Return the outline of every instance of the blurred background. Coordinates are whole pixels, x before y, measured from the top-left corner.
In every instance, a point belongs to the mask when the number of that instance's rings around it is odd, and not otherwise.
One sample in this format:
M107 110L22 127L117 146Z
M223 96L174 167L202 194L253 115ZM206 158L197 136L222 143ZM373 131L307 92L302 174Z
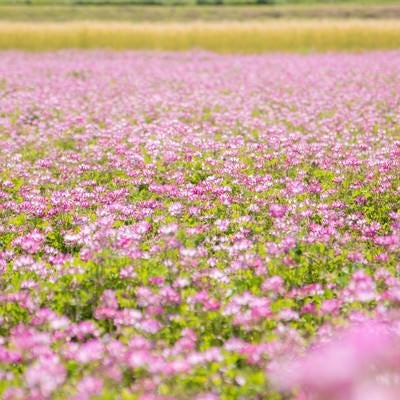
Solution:
M400 47L400 0L344 0L340 1L308 0L0 0L0 49L46 50L68 48L156 49L161 50L185 50L195 48L221 52L299 51L303 52L341 50L391 49Z

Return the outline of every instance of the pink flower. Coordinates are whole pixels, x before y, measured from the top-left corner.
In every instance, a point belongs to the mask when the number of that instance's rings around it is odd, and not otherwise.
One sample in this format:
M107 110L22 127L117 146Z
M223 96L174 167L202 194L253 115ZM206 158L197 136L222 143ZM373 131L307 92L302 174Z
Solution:
M25 379L28 387L32 390L37 389L42 396L48 397L66 380L66 371L64 367L60 362L57 356L50 354L48 356L39 358L36 362L27 368L25 375Z
M42 233L37 230L35 230L30 233L22 237L15 239L14 242L15 245L19 245L22 249L31 254L38 252L42 247L44 243L45 239L45 237Z
M85 376L77 385L77 394L74 398L74 400L88 400L96 396L100 395L103 389L103 384L102 380L94 376Z
M361 400L360 393L366 394L365 385L374 385L373 392L389 395L392 390L390 386L381 386L378 378L381 374L390 373L394 365L399 366L398 359L400 355L400 342L399 337L390 331L390 327L374 321L368 321L362 324L336 334L330 342L317 344L303 357L297 357L275 366L271 373L276 383L282 388L299 387L312 398L319 400L327 399L338 400L346 399L351 400ZM394 388L399 384L394 380ZM367 396L363 399L375 399Z
M271 206L270 204L269 210L270 216L273 218L281 218L285 216L287 212L287 206L278 204L272 204Z

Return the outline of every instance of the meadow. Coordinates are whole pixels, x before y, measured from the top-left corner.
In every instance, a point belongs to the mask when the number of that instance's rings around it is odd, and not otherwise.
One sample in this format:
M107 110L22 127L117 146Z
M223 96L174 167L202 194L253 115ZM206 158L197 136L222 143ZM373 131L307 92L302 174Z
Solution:
M179 51L196 48L218 52L241 52L252 53L270 51L296 51L303 52L340 50L345 51L357 51L379 49L395 49L400 47L400 4L385 2L366 4L352 2L336 4L319 3L311 4L294 4L225 6L160 6L126 5L122 4L86 5L56 4L12 5L6 3L0 6L0 49L16 49L38 51L55 50L67 48L85 49L98 48L119 50L136 49Z
M203 51L171 52L62 51L54 52L0 52L0 395L2 399L244 400L393 400L398 399L400 366L399 308L400 292L400 54L398 50L357 53L224 55Z
M252 53L270 51L298 51L302 52L319 51L346 50L357 51L375 49L394 49L400 47L400 20L376 20L372 21L356 20L303 20L294 20L276 21L272 20L264 22L240 22L231 21L215 23L209 22L169 23L139 23L133 24L117 22L100 23L96 22L34 23L0 22L0 49L45 50L54 50L68 48L84 49L99 48L121 50L125 49L184 50L195 48L220 52L241 52Z
M6 400L394 400L400 399L400 4L366 1L329 4L315 0L289 0L287 4L230 6L234 0L225 1L223 7L193 6L196 1L182 0L185 6L134 5L132 0L96 5L75 5L70 1L32 0L33 4L9 4L8 0L0 0L0 279L0 398Z

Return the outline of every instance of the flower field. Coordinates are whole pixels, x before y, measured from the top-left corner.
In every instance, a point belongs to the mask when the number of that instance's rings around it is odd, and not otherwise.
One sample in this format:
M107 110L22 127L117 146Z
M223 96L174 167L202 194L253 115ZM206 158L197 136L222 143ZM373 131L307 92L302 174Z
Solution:
M237 400L397 400L400 386L400 52L243 55L218 55L197 50L183 53L157 52L66 51L36 54L9 51L0 54L0 399L10 399Z

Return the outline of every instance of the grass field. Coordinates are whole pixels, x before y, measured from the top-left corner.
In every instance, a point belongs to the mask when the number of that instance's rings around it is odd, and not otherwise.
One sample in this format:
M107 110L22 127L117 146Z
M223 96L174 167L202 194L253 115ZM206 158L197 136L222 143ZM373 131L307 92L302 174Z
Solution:
M269 51L317 51L383 49L391 49L400 47L400 21L392 20L368 21L355 20L297 21L287 21L251 22L241 23L235 22L213 23L204 22L159 24L140 23L138 24L82 22L37 24L33 23L8 23L4 22L0 24L0 49L49 50L68 48L149 49L166 50L183 50L198 48L220 52L244 52L251 53Z
M149 22L154 21L172 21L176 22L197 21L211 21L232 20L236 21L261 20L276 18L294 18L299 19L329 18L386 19L400 18L400 4L374 4L366 5L352 3L348 4L281 5L275 5L209 6L172 6L168 7L162 6L118 5L104 5L100 6L92 5L79 6L75 5L43 5L39 6L19 5L3 5L0 1L0 20L7 21L35 22L86 21L90 20L103 21Z

